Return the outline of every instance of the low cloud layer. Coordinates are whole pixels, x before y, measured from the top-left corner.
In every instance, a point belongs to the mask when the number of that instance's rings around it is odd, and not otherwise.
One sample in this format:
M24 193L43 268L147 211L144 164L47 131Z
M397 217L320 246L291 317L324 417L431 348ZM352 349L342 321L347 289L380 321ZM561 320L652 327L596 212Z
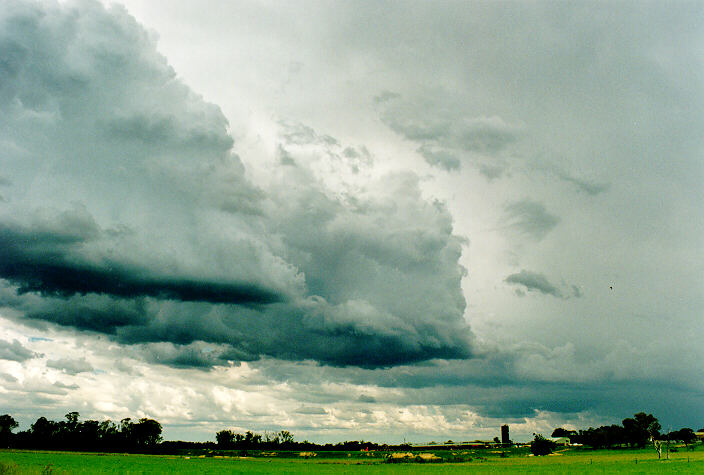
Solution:
M293 360L309 359L334 365L385 366L437 358L469 358L471 334L463 318L465 304L460 285L465 270L458 264L463 241L453 234L453 220L443 205L424 200L414 173L384 175L355 194L354 199L325 185L312 170L322 160L342 160L357 171L371 160L368 151L348 146L305 125L281 125L280 138L286 162L273 171L271 185L261 188L248 179L241 159L231 151L232 142L223 113L187 88L155 48L154 39L120 7L105 8L94 1L76 4L11 2L2 9L0 47L6 66L0 69L1 140L4 145L3 200L0 204L0 303L24 319L106 334L119 343L135 346L148 361L182 367L206 367L268 356ZM74 373L84 368L60 361L51 363Z

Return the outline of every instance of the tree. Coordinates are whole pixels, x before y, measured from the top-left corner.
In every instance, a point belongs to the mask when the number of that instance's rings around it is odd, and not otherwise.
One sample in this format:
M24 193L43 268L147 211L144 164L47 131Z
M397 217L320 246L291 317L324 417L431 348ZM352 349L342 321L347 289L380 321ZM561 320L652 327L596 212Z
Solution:
M573 430L568 430L561 427L559 427L554 430L551 436L552 437L568 437L570 438L576 435L577 435L577 431Z
M87 450L95 450L99 448L101 442L100 437L100 423L95 420L88 420L78 425L77 446Z
M162 427L158 421L146 418L141 418L138 423L132 425L132 431L133 443L138 447L142 448L147 447L151 447L159 443L162 439L161 435Z
M641 412L634 415L634 417L637 422L649 435L651 437L655 438L659 436L659 431L661 430L661 426L656 417L651 414L647 414L643 412Z
M113 449L120 445L120 436L117 425L112 421L108 419L99 423L98 432L98 437L101 442L101 447L107 447Z
M67 422L68 427L72 430L76 429L78 425L78 420L80 416L79 412L70 412L65 415Z
M531 443L530 449L533 454L537 456L547 455L551 453L556 446L556 443L550 440L545 438L542 434L534 434L534 439Z
M216 439L218 446L222 449L229 449L234 448L235 444L235 433L231 430L222 430L216 433Z
M12 432L13 430L18 427L18 423L14 419L13 417L7 414L5 414L0 416L0 447L4 448L9 447L13 435Z
M697 439L696 435L691 428L683 428L677 431L673 431L667 434L667 440L676 441L682 441L686 446L693 442Z
M635 414L633 418L625 418L622 423L624 428L626 441L632 446L645 447L649 439L658 439L661 426L656 418L652 414L640 413Z
M686 446L689 444L694 443L697 439L697 437L694 431L690 428L683 428L679 430L680 434L680 439Z
M294 438L293 434L286 430L283 430L278 433L278 436L282 444L291 444L294 442Z
M62 421L58 423L58 433L56 438L55 445L68 448L74 447L78 444L78 440L80 424L78 421L80 414L76 411L65 414L66 421Z

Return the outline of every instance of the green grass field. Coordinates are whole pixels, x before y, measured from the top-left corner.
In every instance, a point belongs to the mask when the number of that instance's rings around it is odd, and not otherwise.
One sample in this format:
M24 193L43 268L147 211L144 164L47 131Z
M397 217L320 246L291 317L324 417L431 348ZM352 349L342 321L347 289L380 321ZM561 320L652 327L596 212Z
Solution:
M280 453L275 456L242 457L216 456L166 456L123 454L109 454L0 450L0 474L36 474L113 473L128 474L151 473L323 473L457 473L465 472L482 473L512 472L523 473L704 473L704 449L700 446L695 450L681 450L670 454L670 460L658 460L654 450L589 450L567 449L556 455L541 457L528 457L525 449L511 449L504 458L498 451L482 450L448 452L435 450L436 455L445 459L464 459L469 461L454 463L387 463L381 454L369 454L357 452L324 454L306 459L295 453Z

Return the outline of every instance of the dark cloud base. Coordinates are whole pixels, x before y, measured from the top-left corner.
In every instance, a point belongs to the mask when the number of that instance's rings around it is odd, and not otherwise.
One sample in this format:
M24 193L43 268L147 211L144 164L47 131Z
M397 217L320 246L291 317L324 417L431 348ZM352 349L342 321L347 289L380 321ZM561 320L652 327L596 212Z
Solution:
M66 297L76 294L97 293L129 298L145 296L184 301L198 301L214 303L238 303L265 304L281 301L284 297L250 284L233 284L182 278L156 277L141 277L148 271L122 268L121 264L108 262L101 266L72 262L67 255L67 247L81 243L77 237L64 234L41 234L9 228L0 224L0 276L18 286L19 293L33 292Z

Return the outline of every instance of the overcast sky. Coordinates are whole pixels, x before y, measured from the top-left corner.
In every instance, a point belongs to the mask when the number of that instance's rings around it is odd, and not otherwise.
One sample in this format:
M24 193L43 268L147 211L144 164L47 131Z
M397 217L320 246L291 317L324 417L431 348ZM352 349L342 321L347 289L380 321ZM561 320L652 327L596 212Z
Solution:
M12 413L24 429L41 415L56 419L75 409L84 418L152 417L163 423L167 439L213 440L216 430L292 431L298 440L331 441L367 439L387 442L493 438L507 422L515 441L558 427L580 428L615 423L642 410L656 415L665 429L704 427L704 212L704 4L700 2L593 2L169 1L8 1L0 3L0 413Z

